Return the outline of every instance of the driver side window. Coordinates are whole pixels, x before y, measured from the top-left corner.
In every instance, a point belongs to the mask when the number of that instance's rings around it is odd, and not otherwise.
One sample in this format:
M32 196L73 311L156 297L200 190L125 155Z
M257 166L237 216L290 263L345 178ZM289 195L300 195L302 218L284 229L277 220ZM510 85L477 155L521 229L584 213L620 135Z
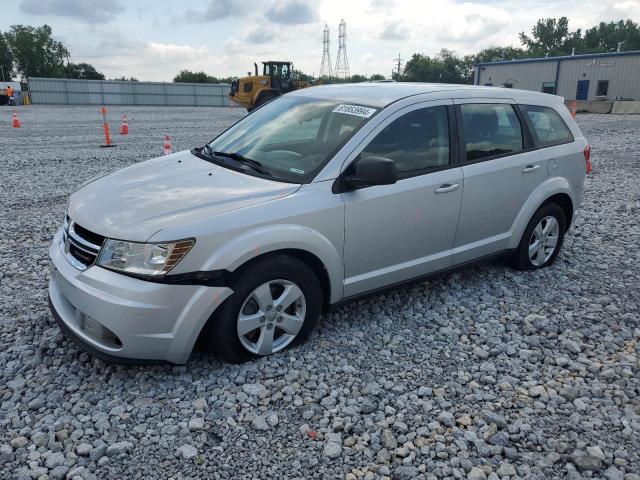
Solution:
M381 156L393 160L400 178L419 174L425 171L442 167L449 165L449 143L448 112L446 106L435 106L412 111L396 119L381 131L365 148L361 154L362 158L369 156Z

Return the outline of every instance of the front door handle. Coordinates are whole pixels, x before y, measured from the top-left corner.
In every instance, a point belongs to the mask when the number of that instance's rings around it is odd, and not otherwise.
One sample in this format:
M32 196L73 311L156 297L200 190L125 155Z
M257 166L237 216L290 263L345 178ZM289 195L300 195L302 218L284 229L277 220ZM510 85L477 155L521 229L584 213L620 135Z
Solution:
M434 191L438 194L440 193L444 193L451 192L456 190L461 186L458 184L448 184L448 183L442 185Z
M527 165L522 171L522 173L530 173L535 171L539 169L540 167L540 165Z

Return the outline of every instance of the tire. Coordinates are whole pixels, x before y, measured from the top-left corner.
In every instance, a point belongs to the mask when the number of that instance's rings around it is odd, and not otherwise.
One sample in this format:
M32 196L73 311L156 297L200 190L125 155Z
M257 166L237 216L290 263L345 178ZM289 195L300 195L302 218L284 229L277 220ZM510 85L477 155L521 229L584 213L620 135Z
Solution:
M239 363L280 351L304 341L317 322L322 310L322 287L315 273L304 263L296 258L285 255L276 255L267 257L240 270L234 275L236 279L230 287L235 291L215 312L207 334L208 342L215 355L230 363ZM281 301L290 302L293 298L293 302L279 311ZM269 349L269 337L273 341Z
M525 230L518 247L510 262L513 267L520 270L532 270L547 267L553 263L561 249L566 229L566 217L563 209L555 203L549 203L542 206L535 212ZM534 248L537 240L538 249ZM538 239L542 235L542 243ZM555 244L553 238L556 237Z

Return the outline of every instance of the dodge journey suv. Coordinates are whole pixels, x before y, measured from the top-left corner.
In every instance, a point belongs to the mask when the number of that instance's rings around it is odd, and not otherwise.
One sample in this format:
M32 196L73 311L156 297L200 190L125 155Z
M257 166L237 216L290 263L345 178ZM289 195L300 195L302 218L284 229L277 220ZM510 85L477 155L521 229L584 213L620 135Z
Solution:
M49 290L51 310L63 332L95 356L116 361L146 360L185 363L199 337L223 360L238 362L280 351L302 341L328 306L489 257L506 256L516 269L538 269L550 265L558 254L581 199L585 174L590 171L589 146L559 96L507 89L449 85L372 83L320 86L293 92L258 108L204 146L139 163L88 182L71 195L64 220L49 249L53 267Z

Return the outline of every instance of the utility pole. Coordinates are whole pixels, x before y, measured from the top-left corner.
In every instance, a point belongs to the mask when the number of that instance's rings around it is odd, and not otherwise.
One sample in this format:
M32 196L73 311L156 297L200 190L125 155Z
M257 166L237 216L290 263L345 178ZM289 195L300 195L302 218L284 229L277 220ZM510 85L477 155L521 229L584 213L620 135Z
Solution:
M395 60L394 58L394 62L396 62L397 74L397 81L400 82L401 69L402 61L400 54L400 52Z
M4 70L3 66L0 66L0 70L2 71L2 81L5 82Z
M68 78L71 79L70 65L69 62L69 53L67 50L66 54L67 64L67 68Z

